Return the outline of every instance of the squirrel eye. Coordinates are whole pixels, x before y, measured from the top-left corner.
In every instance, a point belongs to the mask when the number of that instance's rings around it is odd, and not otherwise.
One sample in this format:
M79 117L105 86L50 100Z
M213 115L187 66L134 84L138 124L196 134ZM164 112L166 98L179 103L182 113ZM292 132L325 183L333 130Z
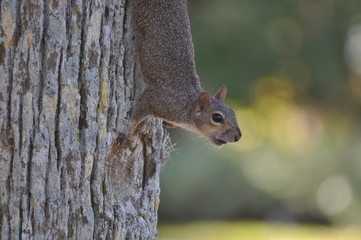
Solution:
M212 120L217 123L222 123L223 122L223 118L221 114L216 113L212 115Z

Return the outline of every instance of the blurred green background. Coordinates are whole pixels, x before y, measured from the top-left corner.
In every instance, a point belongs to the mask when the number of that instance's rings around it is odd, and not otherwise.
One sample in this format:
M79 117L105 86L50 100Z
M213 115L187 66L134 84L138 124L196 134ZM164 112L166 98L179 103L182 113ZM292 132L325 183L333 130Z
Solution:
M203 87L214 94L222 83L229 87L226 103L235 109L243 136L240 142L219 149L197 136L181 130L171 131L172 142L177 143L176 150L161 174L161 202L159 210L159 220L161 224L167 223L212 220L252 220L315 224L348 225L361 226L361 25L361 0L189 0L188 4L196 56L197 71L200 76Z

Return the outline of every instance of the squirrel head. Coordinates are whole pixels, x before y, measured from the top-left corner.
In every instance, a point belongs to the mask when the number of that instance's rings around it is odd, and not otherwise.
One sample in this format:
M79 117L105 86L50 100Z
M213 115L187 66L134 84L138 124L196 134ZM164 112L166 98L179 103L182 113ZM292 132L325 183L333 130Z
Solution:
M193 121L195 130L203 135L208 139L214 144L218 146L222 146L224 144L232 142L237 142L241 137L241 132L238 126L234 111L223 102L227 93L227 88L223 84L214 97L212 97L206 92L201 92L193 107L192 116Z

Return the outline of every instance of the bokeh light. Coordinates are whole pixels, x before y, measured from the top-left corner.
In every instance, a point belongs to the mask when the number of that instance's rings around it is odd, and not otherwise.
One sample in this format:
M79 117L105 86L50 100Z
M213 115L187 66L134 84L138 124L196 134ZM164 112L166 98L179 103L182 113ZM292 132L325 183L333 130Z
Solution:
M352 198L352 194L351 189L349 182L345 176L341 175L336 175L329 177L322 182L319 187L317 193L317 203L322 212L326 214L332 216L337 214L345 210L350 204Z
M254 154L254 158L250 158L242 162L241 169L244 174L247 178L250 181L256 186L261 189L271 193L276 193L287 187L292 184L292 168L290 167L288 162L284 161L276 152L268 151L262 151L258 154Z
M354 71L360 74L361 74L361 24L360 24L353 27L348 31L346 43L346 51L345 49L346 55L346 60L350 68Z
M272 20L266 27L265 32L265 39L269 46L275 53L287 55L291 55L297 53L301 47L303 42L303 32L300 26L296 22L291 19L287 18L277 18Z
M239 122L242 127L242 132L243 140L241 138L242 144L238 146L234 145L231 146L233 149L243 151L252 151L258 148L263 142L265 138L266 131L265 126L266 123L260 114L256 111L252 109L236 109L236 116ZM243 141L244 138L247 138L247 141Z

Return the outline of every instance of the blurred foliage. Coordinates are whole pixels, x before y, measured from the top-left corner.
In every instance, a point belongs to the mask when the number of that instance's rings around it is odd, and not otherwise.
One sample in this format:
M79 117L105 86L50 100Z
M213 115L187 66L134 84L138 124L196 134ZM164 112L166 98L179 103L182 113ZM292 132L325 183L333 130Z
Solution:
M178 130L171 132L173 141L177 143L177 151L162 172L161 187L160 221L182 221L200 219L254 219L277 220L289 222L309 222L347 224L361 224L361 218L361 8L361 0L275 0L199 0L189 2L198 73L205 88L213 92L222 84L226 84L230 92L225 101L235 109L243 137L240 142L216 149L204 140L198 140L183 131Z
M220 240L238 240L242 239L263 240L312 240L359 240L361 235L361 230L356 228L344 228L318 227L306 225L287 225L251 222L233 222L229 223L221 222L215 222L207 223L201 222L199 223L177 225L161 225L159 228L159 240Z

